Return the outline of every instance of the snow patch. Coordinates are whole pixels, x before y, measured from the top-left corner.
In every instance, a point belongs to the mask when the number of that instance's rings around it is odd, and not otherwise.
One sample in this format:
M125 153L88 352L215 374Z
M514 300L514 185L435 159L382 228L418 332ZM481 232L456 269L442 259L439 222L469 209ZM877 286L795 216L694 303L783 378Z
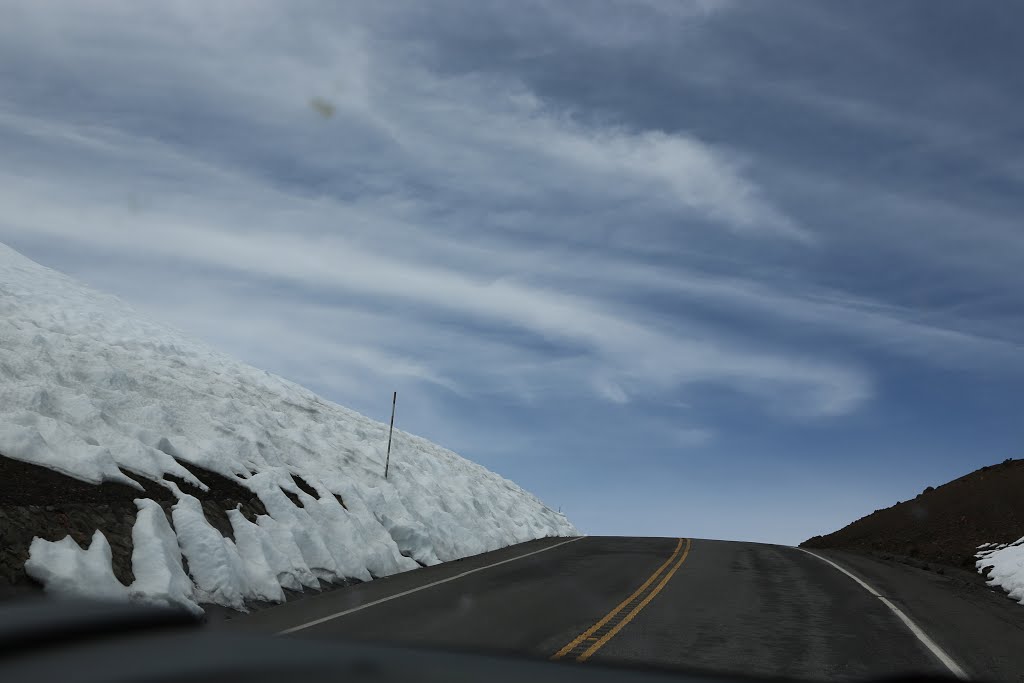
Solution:
M1024 605L1024 537L1011 544L985 544L978 549L987 548L976 554L976 568L984 574L987 570L988 585L994 587L1000 587L1008 593L1009 597Z
M268 515L262 515L257 518L257 525L263 533L264 544L271 546L265 554L270 565L274 569L283 588L300 590L304 587L320 589L319 581L303 558L302 554L289 528Z
M162 606L175 606L182 607L194 613L202 613L201 609L195 601L195 591L191 580L183 567L178 539L159 504L150 499L135 499L135 503L139 510L132 531L133 548L132 557L132 566L135 579L129 590L130 595L135 601Z
M280 577L279 566L284 563L277 549L269 542L265 532L257 525L249 521L236 509L227 512L232 527L237 551L243 563L249 594L260 600L272 602L283 602L285 598ZM297 584L289 582L289 586Z
M200 601L222 605L246 612L245 597L257 597L248 582L248 577L240 555L233 542L220 534L206 519L199 500L189 494L180 494L179 501L173 506L172 517L182 555L188 562L189 572L195 582L196 594Z
M94 533L88 549L83 549L69 536L59 541L48 541L35 537L30 546L30 556L25 565L28 575L43 585L46 592L64 597L91 598L110 601L128 601L129 591L115 576L112 569L112 551L104 534L98 530Z

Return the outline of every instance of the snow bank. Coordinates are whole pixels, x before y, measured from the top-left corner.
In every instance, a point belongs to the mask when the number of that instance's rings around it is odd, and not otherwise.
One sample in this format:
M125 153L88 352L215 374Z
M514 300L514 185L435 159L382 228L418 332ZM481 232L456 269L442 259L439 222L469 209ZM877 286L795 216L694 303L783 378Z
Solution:
M194 612L202 611L196 603L195 587L184 569L178 539L159 504L149 499L137 499L135 502L139 510L132 531L133 548L132 567L135 580L129 590L131 597L138 601L161 606L180 606Z
M89 548L84 550L69 536L55 542L35 538L30 547L30 556L25 566L28 574L44 585L48 593L71 597L90 597L103 600L122 601L131 600L161 606L179 606L195 613L203 612L195 600L196 592L192 582L182 565L179 538L169 524L162 508L153 500L139 499L135 501L139 510L132 532L133 545L132 566L135 581L127 588L114 575L111 564L112 552L106 537L98 529L94 534Z
M0 455L42 465L88 482L119 481L139 488L132 478L144 477L171 488L178 497L171 529L153 501L141 501L133 538L139 554L136 583L126 589L110 572L110 549L101 533L85 551L69 538L53 543L36 539L26 568L50 589L191 605L206 600L237 607L252 599L282 600L282 588L317 587L320 580L368 579L482 552L539 537L577 534L566 518L511 482L432 443L396 430L390 480L382 478L388 426L325 400L302 387L228 357L165 326L145 319L118 299L97 293L0 245ZM187 468L193 464L233 480L257 495L269 513L252 523L235 510L230 516L234 540L224 537L206 521L198 500L179 491L164 476L173 474L206 491L206 485ZM295 486L294 474L318 491L315 497ZM190 577L178 571L186 559ZM301 500L297 507L284 492Z
M979 572L984 572L991 566L988 576L988 585L1001 587L1011 598L1024 605L1024 537L1011 544L998 545L994 544L986 544L979 547L979 551L976 555L976 566Z
M104 534L97 530L94 534L90 546L84 550L69 536L57 542L46 541L38 538L34 539L30 547L30 556L25 565L27 573L45 586L47 592L68 597L87 595L103 600L124 601L128 599L128 592L113 574L111 548Z

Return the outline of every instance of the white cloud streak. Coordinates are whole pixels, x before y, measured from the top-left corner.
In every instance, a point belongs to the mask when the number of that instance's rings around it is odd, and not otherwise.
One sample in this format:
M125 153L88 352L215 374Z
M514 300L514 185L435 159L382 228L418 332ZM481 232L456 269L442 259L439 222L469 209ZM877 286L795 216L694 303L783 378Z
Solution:
M771 383L808 391L800 412L829 415L846 413L870 394L868 383L856 372L824 363L740 347L723 339L696 340L688 337L685 328L665 331L619 307L586 296L525 285L510 279L496 279L422 263L402 261L355 245L337 236L310 237L239 224L227 229L220 213L213 213L213 223L203 224L149 212L144 215L126 208L91 205L79 198L72 209L41 197L33 198L26 185L11 177L0 194L5 202L28 219L1 223L10 232L25 223L32 225L31 233L104 250L115 250L266 278L280 279L321 289L348 298L369 296L410 303L422 310L446 311L467 319L523 330L543 339L573 345L577 353L592 357L589 364L619 378L616 400L625 400L629 393L651 388L666 390L679 383L723 382L745 393L769 398ZM607 386L598 393L611 399ZM83 230L82 225L102 227Z
M815 249L816 238L750 178L743 155L689 136L582 121L538 98L521 84L480 75L442 77L379 44L359 26L357 11L342 11L345 22L322 22L263 3L226 3L201 13L197 4L178 2L155 7L110 1L89 6L40 4L25 8L0 33L34 68L102 86L110 111L75 103L17 102L0 111L0 135L23 150L22 164L2 178L0 235L59 243L90 253L109 253L295 287L346 304L335 308L340 326L375 309L373 324L364 328L266 329L269 313L236 325L330 364L343 391L354 391L367 373L392 373L459 393L501 387L526 401L549 381L617 403L694 384L711 383L756 398L775 411L784 393L786 411L803 416L834 416L852 412L872 395L872 378L859 366L821 353L738 339L735 334L683 312L671 319L605 294L609 286L655 289L869 339L893 340L907 349L952 349L998 342L911 320L901 310L876 310L866 303L795 296L754 281L714 278L687 271L631 273L637 265L614 253L582 262L535 259L536 245L519 246L475 223L479 214L521 206L551 229L546 245L564 242L570 221L549 208L569 197L573 206L638 206L679 217L679 230L696 235L712 226L736 238ZM174 102L198 122L229 122L208 135L250 131L240 144L182 142L155 131L145 117L175 117L160 108ZM195 301L192 324L236 346L242 335L214 331L227 303L203 320L203 301ZM526 336L494 345L474 337L473 326ZM312 96L331 102L335 113L326 119L309 110ZM468 357L487 369L466 370L453 359ZM288 363L295 374L314 374L308 365ZM545 344L559 345L562 357L546 356ZM296 167L292 177L278 166L290 159ZM596 271L603 288L585 282ZM637 224L638 242L649 234ZM463 202L478 210L460 214Z

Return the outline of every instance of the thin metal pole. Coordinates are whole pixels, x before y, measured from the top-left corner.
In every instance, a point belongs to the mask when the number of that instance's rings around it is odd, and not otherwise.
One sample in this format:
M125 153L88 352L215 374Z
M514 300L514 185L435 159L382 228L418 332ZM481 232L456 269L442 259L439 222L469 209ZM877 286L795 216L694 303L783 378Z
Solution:
M393 394L393 403L387 450L386 466L385 471L385 478L388 478L390 455L394 422L396 402L397 402L397 390Z

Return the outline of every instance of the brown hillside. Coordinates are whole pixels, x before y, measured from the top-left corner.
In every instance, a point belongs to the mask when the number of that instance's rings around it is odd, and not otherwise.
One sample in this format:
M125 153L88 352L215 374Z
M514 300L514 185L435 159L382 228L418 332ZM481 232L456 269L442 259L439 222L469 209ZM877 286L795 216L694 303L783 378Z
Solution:
M913 499L870 514L831 534L813 537L800 545L806 548L840 548L863 552L885 552L958 567L973 567L974 554L978 545L989 542L1010 543L1024 536L1024 460L1009 459L998 465L987 466L934 489L930 487Z

